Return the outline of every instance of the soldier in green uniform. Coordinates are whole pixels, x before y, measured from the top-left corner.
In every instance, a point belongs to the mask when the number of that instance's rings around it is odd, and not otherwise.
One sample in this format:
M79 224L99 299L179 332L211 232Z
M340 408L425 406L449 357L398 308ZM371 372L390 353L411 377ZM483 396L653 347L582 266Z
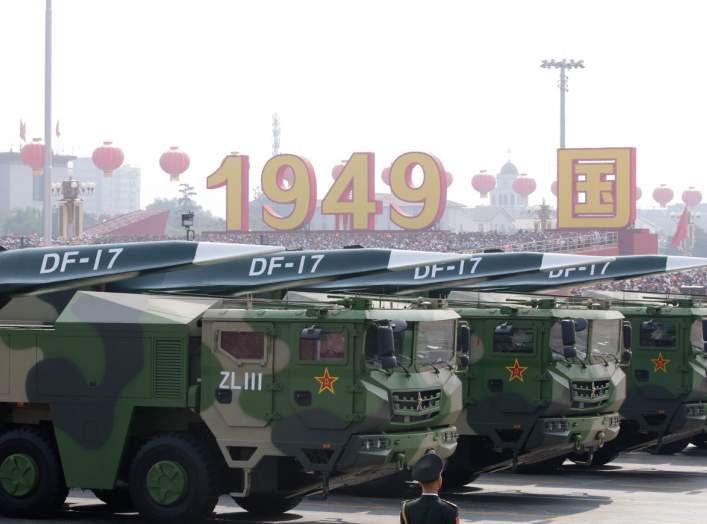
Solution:
M433 453L429 453L420 459L412 468L412 478L419 483L422 489L422 493L420 497L414 500L403 501L399 520L402 524L458 524L460 520L457 506L439 497L438 493L442 485L442 473L444 466L443 460L437 455Z

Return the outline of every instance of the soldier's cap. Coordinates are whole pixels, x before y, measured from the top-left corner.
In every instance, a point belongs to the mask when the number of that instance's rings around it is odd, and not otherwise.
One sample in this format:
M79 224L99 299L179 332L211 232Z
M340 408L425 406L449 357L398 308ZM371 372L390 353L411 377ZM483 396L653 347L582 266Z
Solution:
M421 458L412 468L412 476L413 480L426 483L434 481L438 479L444 467L444 462L439 456L434 453L428 453Z

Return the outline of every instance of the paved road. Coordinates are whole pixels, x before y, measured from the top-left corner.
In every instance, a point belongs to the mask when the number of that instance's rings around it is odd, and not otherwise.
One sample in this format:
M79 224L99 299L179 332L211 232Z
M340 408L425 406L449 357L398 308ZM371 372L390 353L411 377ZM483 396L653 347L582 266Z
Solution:
M624 524L703 523L707 521L707 451L690 448L684 453L666 457L637 453L628 454L600 470L591 470L568 464L556 475L519 475L508 473L496 473L483 476L460 493L447 497L460 507L464 522L501 523L527 522L537 524L551 522ZM398 499L373 498L369 499L345 495L334 495L327 501L307 500L283 518L265 520L252 518L227 498L222 498L211 524L243 523L350 524L397 523ZM58 524L138 524L143 521L135 515L109 515L89 492L72 492L70 499L71 509L52 521ZM3 523L28 522L1 518Z

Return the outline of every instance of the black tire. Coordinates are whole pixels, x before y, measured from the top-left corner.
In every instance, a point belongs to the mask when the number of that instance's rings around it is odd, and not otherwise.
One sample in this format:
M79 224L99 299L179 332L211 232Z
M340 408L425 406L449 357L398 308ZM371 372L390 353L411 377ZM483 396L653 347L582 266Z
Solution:
M180 434L169 434L156 437L143 445L134 458L130 471L129 493L136 510L150 521L160 524L191 524L199 522L211 515L219 497L219 481L221 470L217 458L207 447L191 436ZM179 499L167 505L163 505L154 500L147 488L147 474L157 463L167 461L178 464L184 472L186 485Z
M92 490L96 498L105 503L110 511L118 513L133 512L135 507L130 496L129 490L126 488L117 488L115 489L94 489Z
M620 452L614 449L605 446L596 451L593 456L592 460L591 465L597 467L606 465L615 460L620 454Z
M653 454L660 455L672 455L676 453L680 452L684 449L689 445L690 441L689 439L682 439L684 440L679 440L666 444L662 445L660 448L656 447L651 450Z
M236 503L251 514L269 517L277 516L287 512L299 505L304 497L297 497L287 498L273 494L253 494L246 497L233 497Z
M519 465L516 470L517 472L525 474L543 474L554 473L560 468L567 458L564 454L563 456L555 457L536 463Z
M707 435L706 433L702 433L693 437L692 438L690 442L697 447L703 449L707 449Z
M68 493L60 460L53 436L50 432L36 427L27 426L9 430L0 436L0 465L11 455L20 454L30 457L36 466L37 478L30 492L21 496L14 496L0 486L0 512L9 516L26 517L44 517L51 516L62 508Z
M479 473L470 470L456 469L452 469L444 470L442 477L443 479L442 490L452 490L459 489L474 481L479 477Z

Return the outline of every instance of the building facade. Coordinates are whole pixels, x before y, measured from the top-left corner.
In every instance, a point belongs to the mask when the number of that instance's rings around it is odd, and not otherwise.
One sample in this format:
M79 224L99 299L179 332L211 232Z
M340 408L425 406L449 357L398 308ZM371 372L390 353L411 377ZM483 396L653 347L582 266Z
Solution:
M519 176L519 172L515 165L509 161L502 166L500 171L496 177L496 187L490 194L491 206L503 208L513 215L528 206L528 199L520 195L513 190L513 182Z
M111 177L106 177L103 172L94 166L91 158L75 158L69 175L82 182L89 182L95 184L95 192L91 197L87 198L84 207L85 212L97 215L103 215L114 216L132 212L140 209L140 195L141 173L139 168L125 165L114 171Z

